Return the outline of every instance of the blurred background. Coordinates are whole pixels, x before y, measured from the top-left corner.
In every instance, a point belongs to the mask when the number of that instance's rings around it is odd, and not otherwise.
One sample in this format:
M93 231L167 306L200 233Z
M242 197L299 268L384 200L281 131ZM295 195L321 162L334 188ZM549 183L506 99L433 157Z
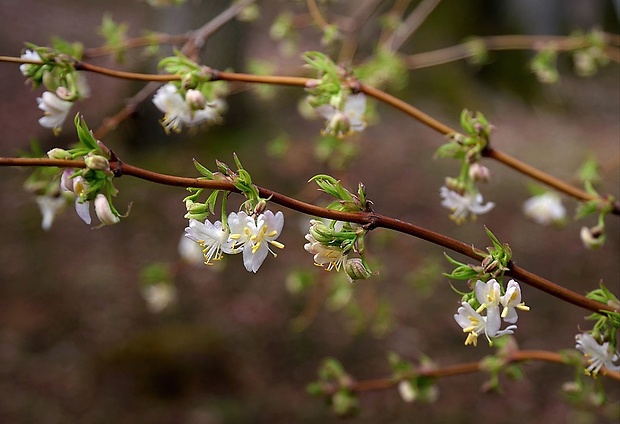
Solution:
M46 233L33 195L21 188L32 169L2 168L0 184L0 423L313 423L338 421L324 402L305 392L325 357L335 357L359 380L389 376L388 351L414 362L428 354L439 366L477 360L493 352L484 342L476 348L463 346L464 335L452 318L460 299L441 272L451 272L440 247L399 234L376 229L368 237L367 253L379 275L353 285L312 265L312 257L302 249L309 217L285 209L284 250L266 260L258 274L247 273L236 255L213 267L194 266L180 260L178 247L185 225L184 190L124 177L115 182L120 192L115 204L122 211L133 201L131 214L118 225L94 230L82 222L69 205ZM319 173L333 174L352 190L362 180L377 212L412 222L482 248L489 244L483 226L489 227L502 242L509 242L518 265L582 294L603 282L618 295L620 227L616 216L607 218L608 242L600 251L585 250L579 238L580 227L595 225L594 219L568 223L563 229L537 226L520 212L531 181L498 163L485 161L494 176L481 192L498 206L475 222L456 227L440 204L439 191L446 176L458 176L459 163L432 157L445 138L385 105L375 105L377 113L366 131L337 147L330 161L320 155L327 147L318 140L323 121L304 119L297 110L304 93L300 88L275 88L270 94L256 88L235 86L223 125L166 136L158 121L162 117L149 99L102 140L127 163L163 173L195 177L192 157L214 170L215 158L230 164L235 151L258 184L309 202L327 202L306 180ZM552 174L577 184L577 168L592 153L602 166L600 192L620 195L620 72L613 62L588 79L575 76L569 56L559 56L560 81L553 85L541 85L529 69L530 51L491 52L487 64L475 65L462 61L411 71L406 84L391 92L456 129L462 108L482 111L495 127L492 145ZM601 377L594 383L604 385L610 403L604 407L578 407L567 402L561 386L574 378L574 369L545 363L524 363L525 377L518 381L502 381L502 393L482 393L483 373L438 380L439 398L436 403L403 403L395 389L360 394L362 413L352 421L367 423L445 422L552 423L617 422L620 387ZM143 1L0 1L0 55L19 56L26 41L47 46L54 35L95 48L105 42L96 32L104 13L128 25L127 35L135 37L148 30L178 34L200 27L230 5L226 0L188 0L185 5L154 9ZM618 34L617 1L458 1L442 1L400 50L405 55L456 45L470 35L534 34L563 35L595 27ZM233 20L206 42L201 61L215 68L248 72L257 58L272 65L274 75L307 75L299 56L286 55L286 46L269 38L269 27L283 9L307 17L305 2L260 1L260 19L251 23ZM17 156L35 139L44 150L71 145L77 138L68 121L59 137L39 126L36 99L43 89L31 90L14 64L0 63L0 156ZM586 312L524 285L523 296L532 311L521 314L516 339L521 349L573 349L575 332L590 329ZM94 130L142 88L142 84L88 74L92 95L74 107ZM155 314L143 296L143 274L155 264L172 278L177 301ZM106 57L91 62L113 68L154 74L159 58L137 49L128 51L121 65ZM378 34L377 17L394 5L385 0L361 29L354 65L370 55ZM296 51L319 50L320 31L307 25L299 30ZM357 1L334 1L327 17L350 16L357 9ZM570 218L578 203L563 197ZM241 200L233 196L230 206L237 207Z

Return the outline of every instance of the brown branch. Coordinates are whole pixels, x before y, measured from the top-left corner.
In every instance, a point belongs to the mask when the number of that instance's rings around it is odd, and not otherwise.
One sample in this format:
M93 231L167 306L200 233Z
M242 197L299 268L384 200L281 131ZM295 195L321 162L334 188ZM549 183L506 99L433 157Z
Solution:
M361 212L357 213L337 211L321 207L295 199L269 189L257 186L260 196L282 206L308 215L360 224L369 229L380 228L389 229L416 237L443 247L478 261L485 255L483 251L465 243L428 229L417 226L413 224L373 212ZM188 187L225 190L238 193L239 191L233 184L227 181L216 181L168 175L146 170L126 163L112 162L111 166L116 175L128 175L159 184L180 187ZM598 313L602 311L615 311L611 306L589 299L517 266L510 263L510 269L507 274L516 278L521 282L532 286L560 299L585 309ZM0 166L49 166L82 168L86 166L83 161L79 161L33 158L0 158Z
M411 373L411 377L419 377L442 378L475 373L483 369L483 361L464 363L448 366L436 368L431 368L423 367ZM565 357L556 352L541 350L524 350L512 352L504 358L506 364L517 363L532 361L539 361L560 364L567 364ZM346 385L346 388L355 392L360 392L382 390L390 389L397 386L401 380L390 377L365 380L353 381ZM603 368L600 374L613 380L620 381L620 373L614 371L610 371ZM330 395L335 393L342 387L337 384L331 384L323 388L325 395Z
M487 51L522 50L538 50L550 46L559 51L570 51L588 46L589 42L586 36L579 37L569 36L512 35L477 37L472 40L476 42L481 42ZM476 56L476 52L471 50L472 41L431 51L413 54L404 59L409 69L419 69L448 63ZM617 35L604 32L603 37L607 45L605 50L611 60L618 63L618 50L614 45Z

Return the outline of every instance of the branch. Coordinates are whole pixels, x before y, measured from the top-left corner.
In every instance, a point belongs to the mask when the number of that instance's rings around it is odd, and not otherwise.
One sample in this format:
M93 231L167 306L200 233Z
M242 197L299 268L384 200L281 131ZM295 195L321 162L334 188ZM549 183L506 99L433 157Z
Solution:
M301 201L263 187L256 186L261 197L269 198L271 202L308 215L360 224L369 229L380 228L390 229L402 233L410 235L446 248L478 261L485 255L483 251L473 246L441 234L398 219L386 216L373 212L363 212L355 213L332 210ZM188 187L225 190L240 193L231 182L208 180L168 175L146 170L120 161L111 163L111 169L117 176L128 175L141 179L160 184L179 187ZM507 274L526 284L539 289L555 297L585 309L598 313L602 311L614 311L613 307L587 298L511 263ZM0 157L0 166L47 166L85 168L84 161L63 160L40 158L6 158Z
M419 377L442 378L475 373L484 370L484 359L477 362L462 363L438 368L433 368L421 367L411 373L411 377ZM541 350L523 350L513 352L503 357L506 364L518 363L530 361L540 361L561 364L567 364L565 357L556 352ZM353 381L346 385L346 388L352 391L357 392L384 390L395 387L403 380L390 377L365 380ZM323 386L323 391L325 395L334 395L339 389L344 388L340 385L335 383ZM620 381L620 373L603 369L600 374L616 381Z
M519 50L536 50L551 45L558 51L570 51L589 46L586 36L577 37L573 36L550 36L528 35L504 35L499 36L478 37L474 40L481 42L488 51ZM477 53L471 49L471 42L465 42L460 44L427 52L413 54L406 57L405 61L409 69L419 69L448 63L459 60L475 57ZM603 37L607 45L605 49L606 53L610 59L616 62L620 62L617 45L618 36L614 34L604 33Z

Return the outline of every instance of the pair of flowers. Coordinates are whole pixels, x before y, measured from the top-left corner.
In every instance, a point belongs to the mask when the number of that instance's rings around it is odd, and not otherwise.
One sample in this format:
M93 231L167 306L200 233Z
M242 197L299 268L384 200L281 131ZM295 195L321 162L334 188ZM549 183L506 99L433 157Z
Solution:
M216 98L211 101L207 101L204 95L201 91L194 89L187 89L183 95L175 85L171 83L167 83L158 90L153 98L153 103L164 115L161 123L167 134L171 131L180 132L184 125L189 127L198 125L204 122L211 124L216 124L222 121L221 115L227 107L223 99Z
M281 249L285 246L276 240L281 233L284 222L284 216L280 211L275 214L269 210L257 215L249 215L245 212L230 212L224 225L220 220L211 223L208 219L203 222L190 218L189 225L185 230L185 236L197 243L202 247L206 265L211 265L213 261L220 260L224 254L234 254L243 253L243 262L247 271L256 273L266 258L269 252L276 256L278 255L270 249L270 245Z
M505 335L512 334L517 327L514 323L518 321L517 309L525 311L530 309L521 300L521 290L519 285L515 280L510 280L506 288L505 294L501 295L501 286L494 278L485 283L479 279L475 284L475 296L480 306L475 310L469 302L463 302L454 316L455 321L463 328L463 332L468 333L465 345L472 344L476 347L478 336L484 333L490 345L492 345L491 339ZM500 330L502 320L511 324L504 329ZM500 314L500 303L504 308ZM486 311L486 316L481 315L482 311Z
M71 168L67 168L62 173L60 186L62 190L75 194L75 210L79 217L87 224L91 224L89 190L89 185L85 178L81 176L74 176L75 170ZM112 225L117 223L121 220L113 211L109 201L106 195L102 193L98 193L93 200L95 212L102 225Z

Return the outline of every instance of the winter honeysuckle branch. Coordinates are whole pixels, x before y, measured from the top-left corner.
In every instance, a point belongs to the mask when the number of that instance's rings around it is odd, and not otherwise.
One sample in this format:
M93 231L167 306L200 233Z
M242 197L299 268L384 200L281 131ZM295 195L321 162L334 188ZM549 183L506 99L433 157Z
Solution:
M484 156L494 159L559 191L583 201L591 201L599 198L594 195L569 184L553 176L528 165L505 153L488 146L480 153ZM350 88L354 91L364 93L390 105L444 135L453 135L459 132L435 119L413 106L383 91L361 83L357 81L353 81ZM257 75L219 71L205 67L211 81L218 81L241 82L257 84L268 84L305 87L312 83L313 79L302 77ZM179 81L182 77L178 75L146 74L114 70L75 60L74 66L76 70L86 71L124 79L154 82L162 82ZM0 61L27 64L37 64L42 62L30 59L0 56ZM620 204L616 203L612 205L612 214L620 215ZM98 131L96 136L101 136Z
M272 202L307 215L360 224L367 229L382 228L389 229L416 237L438 245L478 261L485 255L483 251L463 242L404 221L379 214L373 211L359 212L345 212L321 207L301 201L271 190L256 186L260 196ZM127 175L160 184L187 188L191 187L236 192L240 192L231 182L222 180L208 180L168 175L147 170L116 160L110 160L110 169L116 177ZM588 298L565 288L509 262L506 274L562 300L594 312L607 311L614 312L614 307ZM6 158L0 157L0 166L35 166L44 167L85 168L85 161L36 158Z
M505 153L488 146L480 154L493 159L557 190L582 201L591 201L599 198L595 195L590 193L529 165ZM417 120L432 129L444 135L458 134L456 130L446 125L406 102L381 90L355 81L351 83L352 90L364 93L397 109ZM303 77L258 75L219 71L206 67L204 71L210 73L210 81L242 82L256 84L267 84L305 87L314 80ZM112 77L151 82L163 82L178 81L182 78L177 75L145 74L113 70L79 61L74 64L76 70L98 73ZM40 61L0 56L0 61L20 63L40 63ZM613 214L620 215L620 203L616 202L611 206ZM97 137L102 136L97 130Z
M485 365L484 360L479 361L464 363L441 367L426 367L422 366L412 371L410 376L418 378L423 377L437 379L475 373L484 370ZM537 361L561 364L567 364L567 360L566 356L556 352L541 350L519 350L505 354L502 358L505 364L513 364L532 361ZM389 389L398 386L400 382L407 378L407 375L403 375L399 380L393 377L379 378L366 380L350 381L346 384L346 388L354 392L363 392ZM336 393L342 386L334 382L330 384L325 384L322 388L324 394L328 395ZM620 381L620 372L606 370L600 374L613 380Z
M409 69L417 69L434 66L468 58L474 58L479 54L480 48L489 51L539 49L550 45L557 51L570 51L589 46L588 36L551 36L529 35L503 35L501 36L473 37L464 43L436 50L413 54L407 57L405 61ZM617 34L600 33L606 43L605 52L610 59L616 62L620 62L620 38Z

